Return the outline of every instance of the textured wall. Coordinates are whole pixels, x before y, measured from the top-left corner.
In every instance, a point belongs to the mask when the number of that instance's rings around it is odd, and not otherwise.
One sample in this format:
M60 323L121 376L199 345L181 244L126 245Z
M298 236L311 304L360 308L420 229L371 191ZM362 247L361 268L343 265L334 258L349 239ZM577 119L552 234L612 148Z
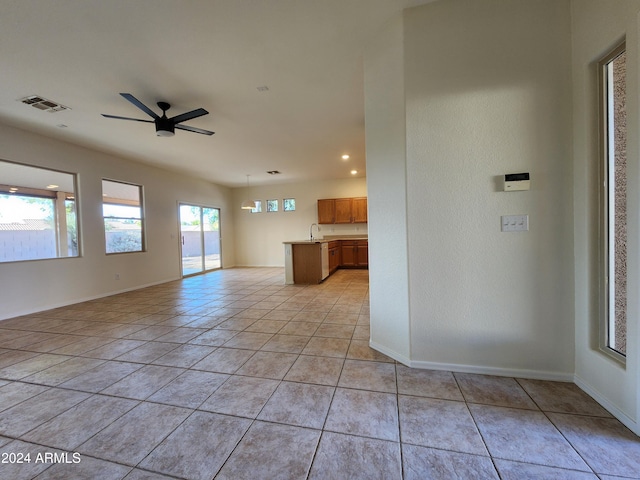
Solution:
M569 379L574 369L571 162L571 111L570 2L551 0L447 0L406 11L404 24L407 150L407 186L412 360L428 367L436 365L508 373L527 370L532 375ZM531 172L531 191L503 193L500 180L505 173ZM500 215L529 214L530 231L521 233L500 233Z
M411 363L410 336L407 227L406 176L406 153L404 59L404 34L402 17L398 16L387 24L370 44L365 59L365 110L370 232L369 241L370 303L371 345L400 361Z

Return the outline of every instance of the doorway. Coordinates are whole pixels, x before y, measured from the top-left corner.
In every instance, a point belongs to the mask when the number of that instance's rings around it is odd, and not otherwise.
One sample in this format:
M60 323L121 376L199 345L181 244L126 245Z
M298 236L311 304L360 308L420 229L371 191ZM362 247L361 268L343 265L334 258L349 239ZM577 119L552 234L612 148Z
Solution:
M193 275L207 271L221 268L220 227L220 209L216 208L185 204L180 204L179 209L182 276Z

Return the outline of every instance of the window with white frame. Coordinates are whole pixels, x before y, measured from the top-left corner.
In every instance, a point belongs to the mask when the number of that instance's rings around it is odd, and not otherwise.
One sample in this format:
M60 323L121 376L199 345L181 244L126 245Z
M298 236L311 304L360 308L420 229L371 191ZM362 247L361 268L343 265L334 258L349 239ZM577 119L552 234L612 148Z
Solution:
M284 199L283 200L283 211L287 212L288 211L295 211L296 207L295 199L293 198L286 198Z
M0 160L0 262L9 262L79 256L79 238L76 205L76 178L74 174Z
M271 200L267 200L266 202L267 208L267 212L277 212L278 210L278 201L277 199L273 199Z
M106 253L108 254L144 251L144 220L142 200L142 186L109 180L102 180L103 196L103 215L104 221Z
M601 205L600 238L602 264L601 313L601 326L600 343L601 349L619 360L624 361L626 354L627 324L627 162L626 153L627 139L626 116L626 48L624 42L612 51L599 62L600 117L601 159L601 172L602 176L600 201Z

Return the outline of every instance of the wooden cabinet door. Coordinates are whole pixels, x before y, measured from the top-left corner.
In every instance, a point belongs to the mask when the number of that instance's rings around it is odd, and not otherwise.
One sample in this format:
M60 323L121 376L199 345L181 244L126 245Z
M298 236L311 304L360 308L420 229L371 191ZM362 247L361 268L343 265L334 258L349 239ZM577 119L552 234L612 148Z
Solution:
M335 224L353 223L352 206L352 198L341 198L339 199L335 199Z
M318 224L331 224L335 223L335 211L336 207L335 203L335 199L322 199L317 201L318 217Z
M299 284L316 284L322 282L322 276L321 257L320 244L315 243L311 244L292 244L292 255L294 283Z
M357 260L356 256L357 246L352 244L342 244L341 251L341 266L352 267L356 266L356 262Z
M362 198L352 198L352 209L353 223L367 223L368 220L367 215L367 198L366 197Z
M340 250L338 247L334 247L329 249L329 268L331 273L333 273L339 267L340 263Z
M359 242L357 249L357 266L363 267L368 265L368 242Z

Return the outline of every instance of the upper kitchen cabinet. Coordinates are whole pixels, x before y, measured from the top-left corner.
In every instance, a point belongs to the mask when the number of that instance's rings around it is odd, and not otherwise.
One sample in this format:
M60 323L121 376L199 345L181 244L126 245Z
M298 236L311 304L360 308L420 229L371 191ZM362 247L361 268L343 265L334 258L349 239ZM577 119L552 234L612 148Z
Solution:
M336 210L335 203L335 199L323 199L317 201L318 215L318 224L331 224L335 223L335 214Z
M360 197L358 198L322 199L317 201L318 209L318 224L340 224L363 223L367 223L367 197Z
M352 207L353 223L368 223L367 208L367 197L361 198L352 198Z
M342 198L340 199L335 199L335 212L336 210L335 219L335 224L344 224L353 223L352 208L352 198Z

